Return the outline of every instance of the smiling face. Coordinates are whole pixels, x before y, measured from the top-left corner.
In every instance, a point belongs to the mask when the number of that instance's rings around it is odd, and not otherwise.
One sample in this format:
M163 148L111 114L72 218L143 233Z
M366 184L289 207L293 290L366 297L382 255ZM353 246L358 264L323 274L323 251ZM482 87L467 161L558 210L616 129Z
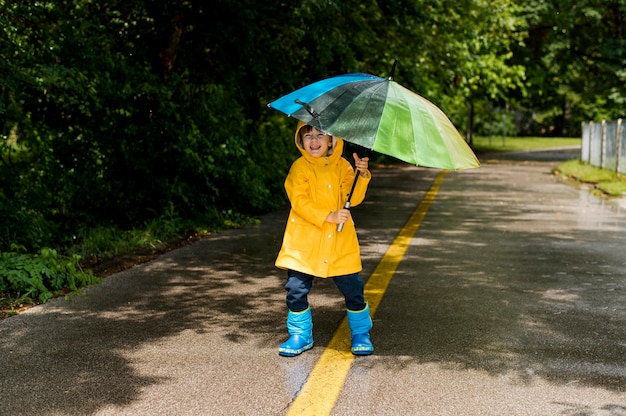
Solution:
M302 146L309 155L313 157L323 157L328 155L328 151L332 146L332 136L320 131L313 127L308 131L302 131L301 138L302 136Z

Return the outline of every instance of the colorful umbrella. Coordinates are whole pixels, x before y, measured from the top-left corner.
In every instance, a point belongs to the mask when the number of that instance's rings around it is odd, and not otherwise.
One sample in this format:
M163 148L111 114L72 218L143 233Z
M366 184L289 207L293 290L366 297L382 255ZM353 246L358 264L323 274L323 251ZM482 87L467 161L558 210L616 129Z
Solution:
M383 78L361 73L351 73L322 80L299 89L272 102L268 106L311 125L320 130L342 138L347 141L419 166L456 170L479 167L479 161L447 116L435 105L392 80L392 76Z

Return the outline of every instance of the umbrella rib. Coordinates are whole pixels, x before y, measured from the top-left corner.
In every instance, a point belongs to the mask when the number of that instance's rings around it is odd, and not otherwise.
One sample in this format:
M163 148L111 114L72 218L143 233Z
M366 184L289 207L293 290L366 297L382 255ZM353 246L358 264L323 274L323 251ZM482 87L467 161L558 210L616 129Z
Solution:
M413 96L418 100L422 101L429 105L424 107L410 106L411 112L418 109L423 112L423 111L427 112L429 116L429 120L436 116L432 111L433 108L435 108L429 101L419 96ZM454 164L449 153L438 152L440 156L445 158L450 165L446 167L453 167ZM445 136L442 133L439 125L433 123L434 129L441 139ZM423 160L421 156L418 151L417 147L415 147L415 154L416 160ZM448 148L447 141L441 140L447 150ZM428 151L434 150L430 145ZM432 140L426 143L434 143L434 140ZM420 164L426 166L425 162Z
M348 83L334 88L326 94L308 103L320 115L314 120L309 120L308 116L304 117L305 115L304 110L300 110L293 115L304 121L309 123L322 130L337 136L347 139L360 136L363 133L359 131L354 131L354 126L358 124L354 120L368 119L362 114L368 111L367 105L359 112L357 103L369 103L371 97L374 93L369 94L370 97L363 99L366 95L366 91L370 90L386 80L382 79L376 80L370 80L357 83Z
M371 84L361 90L348 105L346 105L338 116L332 130L333 134L337 135L347 140L355 143L367 148L372 149L380 121L380 114L383 110L383 106L376 102L378 98L382 95L380 90L386 86L386 80L382 79L381 80Z
M388 80L382 80L382 81L367 89L368 93L368 96L366 104L356 117L356 122L353 124L357 125L359 121L365 119L374 121L376 125L373 129L373 137L367 139L371 144L367 147L372 150L375 138L377 135L378 130L380 126L381 120L380 114L373 114L376 107L374 104L372 109L370 105L377 95L379 95L381 89L388 90ZM380 113L382 113L384 106L378 106L380 109ZM382 95L386 96L385 90Z

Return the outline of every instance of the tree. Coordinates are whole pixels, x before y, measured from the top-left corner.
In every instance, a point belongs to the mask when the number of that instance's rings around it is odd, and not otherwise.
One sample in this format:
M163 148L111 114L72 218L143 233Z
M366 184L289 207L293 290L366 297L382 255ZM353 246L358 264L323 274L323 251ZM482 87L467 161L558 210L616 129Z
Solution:
M581 121L616 118L623 115L626 93L623 86L626 81L626 45L624 41L623 25L626 0L584 0L580 1L560 0L534 0L519 4L523 8L529 34L526 44L516 50L516 62L526 66L529 96L520 99L520 103L534 114L535 119L544 130L557 135L579 135Z

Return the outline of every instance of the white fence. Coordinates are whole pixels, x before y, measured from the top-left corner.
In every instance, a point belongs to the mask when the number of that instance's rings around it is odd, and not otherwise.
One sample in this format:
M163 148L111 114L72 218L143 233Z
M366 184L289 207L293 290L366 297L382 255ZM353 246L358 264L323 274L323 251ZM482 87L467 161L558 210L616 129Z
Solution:
M615 171L622 174L626 174L626 126L622 119L612 121L592 122L582 122L582 136L581 161L602 168Z

